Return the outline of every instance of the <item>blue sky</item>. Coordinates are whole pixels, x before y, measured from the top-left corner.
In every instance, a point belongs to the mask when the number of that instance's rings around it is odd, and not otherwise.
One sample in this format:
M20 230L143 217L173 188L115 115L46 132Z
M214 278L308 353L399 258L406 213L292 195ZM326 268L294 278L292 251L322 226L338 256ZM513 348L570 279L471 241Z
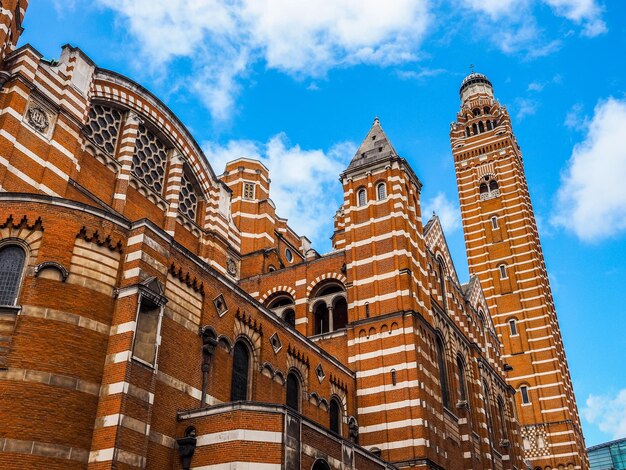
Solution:
M626 3L618 0L400 0L385 2L366 0L319 1L245 0L234 2L211 0L41 0L30 2L21 43L30 43L47 58L59 58L61 45L70 43L83 49L100 67L116 70L141 83L162 99L192 131L218 175L227 160L242 156L259 158L271 169L272 195L279 211L300 233L309 235L319 252L329 251L333 213L341 204L341 189L337 179L377 115L397 151L409 161L424 184L422 199L424 215L436 210L443 222L461 279L468 278L448 131L459 107L458 86L472 63L492 80L497 98L509 109L521 148L588 446L626 435L626 374L623 370L626 346L626 296L622 281L626 274L626 147L619 138L626 121Z

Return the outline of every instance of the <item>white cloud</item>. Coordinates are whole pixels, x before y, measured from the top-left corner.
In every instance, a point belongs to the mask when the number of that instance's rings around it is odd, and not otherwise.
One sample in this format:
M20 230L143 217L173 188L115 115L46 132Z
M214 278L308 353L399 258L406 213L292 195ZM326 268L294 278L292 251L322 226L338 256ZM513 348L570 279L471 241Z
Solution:
M178 58L188 59L191 65L187 78L191 89L196 91L217 119L227 119L234 108L234 99L239 89L239 79L248 72L253 64L261 61L268 67L282 71L296 77L322 77L330 68L358 64L390 65L415 60L418 48L430 22L428 0L397 0L381 7L380 2L373 0L322 0L315 2L304 0L243 0L234 2L223 0L172 0L168 2L155 2L151 0L97 0L100 4L113 10L121 16L138 42L140 53L151 60L153 71Z
M526 98L519 98L515 100L515 106L517 109L517 114L516 116L518 121L522 120L526 117L536 114L538 103L534 100Z
M445 193L439 192L434 198L426 200L422 202L422 218L424 223L426 223L434 212L439 218L445 233L449 234L457 230L460 226L461 216L458 204L448 199Z
M626 100L609 99L598 103L594 111L594 115L587 127L587 134L584 141L575 146L567 167L562 176L561 186L558 192L558 202L553 222L572 231L581 239L587 241L596 241L616 235L626 230L626 147L622 142L623 126L626 121Z
M582 410L582 414L585 420L591 423L596 424L600 430L611 435L613 439L622 438L626 436L626 389L622 389L613 397L607 395L603 396L598 396L590 394L586 401L586 405Z
M607 29L606 25L601 18L602 9L595 0L543 0L554 9L557 14L584 26L583 34L587 36L592 37L605 33Z
M528 60L551 55L562 47L562 41L556 39L550 40L545 37L545 32L537 25L537 19L533 13L533 8L542 3L548 5L556 15L582 26L582 34L589 37L597 36L607 31L606 25L602 19L602 8L598 5L597 0L462 0L469 10L483 15L479 20L484 23L482 30L494 32L488 34L493 44L505 53L510 54L523 54Z
M419 69L421 70L401 70L397 72L398 77L404 80L424 80L430 78L435 77L448 72L446 69L440 68L431 69L423 68Z
M276 205L278 215L289 219L289 225L298 233L311 239L315 246L323 250L329 247L328 238L332 235L334 214L342 204L344 194L337 177L346 167L356 151L356 146L349 142L337 144L326 151L319 149L303 149L298 145L292 145L285 134L281 133L271 138L265 143L242 140L228 142L225 146L206 142L203 147L209 161L217 173L222 173L227 162L242 157L260 160L269 170L271 179L270 196Z
M575 103L566 115L565 122L564 121L565 126L571 129L580 130L585 128L588 124L586 116L583 114L584 108L581 103Z

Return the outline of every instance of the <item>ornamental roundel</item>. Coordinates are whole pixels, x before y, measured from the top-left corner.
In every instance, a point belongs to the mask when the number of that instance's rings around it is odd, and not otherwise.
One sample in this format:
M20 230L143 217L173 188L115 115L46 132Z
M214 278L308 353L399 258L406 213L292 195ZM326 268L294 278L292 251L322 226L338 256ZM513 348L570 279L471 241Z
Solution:
M30 107L27 114L29 124L31 124L34 128L43 133L45 133L49 126L50 122L48 118L47 113L40 107Z
M230 275L235 276L237 273L237 267L236 263L232 258L228 258L226 264L227 270Z

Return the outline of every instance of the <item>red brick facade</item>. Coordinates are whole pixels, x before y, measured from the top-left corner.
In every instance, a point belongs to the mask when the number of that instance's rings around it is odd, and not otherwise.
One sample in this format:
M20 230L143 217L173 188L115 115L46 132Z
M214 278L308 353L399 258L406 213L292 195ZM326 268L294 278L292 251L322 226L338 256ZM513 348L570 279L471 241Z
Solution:
M341 176L345 200L334 219L333 252L321 256L278 215L271 200L269 172L260 162L242 159L231 162L219 178L188 131L161 101L139 85L111 71L101 70L78 49L66 45L58 62L45 61L30 45L13 51L10 43L2 59L3 86L0 98L0 304L0 468L135 468L374 469L407 468L458 469L524 469L522 440L515 416L514 389L507 384L505 364L480 275L460 285L437 217L421 226L420 182L404 159L398 156L376 120L352 162ZM15 28L7 9L1 21Z
M491 82L482 74L470 74L461 86L461 109L451 131L451 141L455 162L470 272L476 275L480 281L502 346L503 359L511 366L506 381L517 390L516 403L526 457L532 462L533 468L589 468L575 399L525 176L521 151L513 133L509 113L494 97Z

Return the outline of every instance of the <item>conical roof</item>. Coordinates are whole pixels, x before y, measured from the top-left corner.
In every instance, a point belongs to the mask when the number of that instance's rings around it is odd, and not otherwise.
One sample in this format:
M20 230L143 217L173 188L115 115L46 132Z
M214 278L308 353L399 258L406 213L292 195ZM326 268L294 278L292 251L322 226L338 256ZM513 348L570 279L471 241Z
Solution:
M354 169L363 166L367 166L380 160L384 160L389 158L398 156L395 150L389 141L381 126L378 118L375 118L374 122L366 137L363 141L349 165L348 170Z

